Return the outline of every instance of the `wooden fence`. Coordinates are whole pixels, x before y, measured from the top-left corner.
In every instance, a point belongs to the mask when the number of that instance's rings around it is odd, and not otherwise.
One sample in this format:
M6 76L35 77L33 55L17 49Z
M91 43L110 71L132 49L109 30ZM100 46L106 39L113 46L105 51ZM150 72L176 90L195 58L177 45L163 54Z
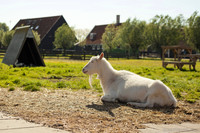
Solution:
M45 59L65 59L82 60L88 60L93 56L100 55L101 51L83 51L67 50L66 51L60 50L40 50L41 56ZM104 52L104 54L105 58L109 59L110 58L118 58L116 59L123 58L129 59L131 58L135 58L125 53L110 53ZM148 54L144 52L140 52L140 56L141 58L144 57L154 57L155 53L148 53ZM6 50L4 50L0 49L0 58L3 58L5 54Z

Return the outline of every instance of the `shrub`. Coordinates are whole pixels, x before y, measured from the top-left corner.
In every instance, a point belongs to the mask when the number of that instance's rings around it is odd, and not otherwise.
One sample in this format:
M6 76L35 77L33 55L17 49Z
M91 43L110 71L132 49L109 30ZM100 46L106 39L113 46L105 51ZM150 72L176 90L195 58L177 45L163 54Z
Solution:
M63 82L58 82L57 84L57 88L65 88L66 86L67 85Z
M16 80L12 81L14 84L20 84L20 79L14 79Z
M32 92L36 91L40 91L40 88L38 86L34 85L29 85L25 87L24 90L25 91L32 91Z
M9 91L14 91L15 89L16 88L13 87L9 88Z

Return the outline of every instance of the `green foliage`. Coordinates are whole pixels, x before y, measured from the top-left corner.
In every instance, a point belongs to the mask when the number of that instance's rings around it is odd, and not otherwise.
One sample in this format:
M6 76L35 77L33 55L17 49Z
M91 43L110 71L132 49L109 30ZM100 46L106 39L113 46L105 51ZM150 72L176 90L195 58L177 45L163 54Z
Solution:
M175 19L173 19L167 15L166 16L160 15L156 15L147 26L145 30L145 39L147 44L150 45L151 45L152 48L158 52L161 53L161 46L166 45L177 45L179 41L184 40L184 37L183 32L181 29L184 25L183 26L184 20L182 15L177 16Z
M9 91L14 91L15 89L16 88L13 87L9 88L8 92Z
M4 23L0 23L0 31L6 32L9 31L9 27Z
M187 19L187 27L185 29L187 30L185 30L188 43L189 44L199 50L200 50L200 16L199 16L197 11L195 11L191 16L191 17Z
M112 24L108 25L105 29L105 31L103 35L102 34L102 39L103 47L104 51L110 52L111 50L116 48L119 44L120 43L116 42L116 36L118 29L119 28L114 25L116 24Z
M66 88L66 84L63 82L57 82L57 88Z
M121 38L123 43L124 44L131 48L134 54L138 59L139 55L139 50L144 47L145 43L144 42L144 32L146 24L146 22L142 21L140 21L135 18L136 19L130 20L132 19L128 19L126 22L122 24L121 28L119 30L119 38Z
M12 31L8 31L4 32L3 36L2 41L3 46L7 47L10 43L10 41L11 41L15 31L13 29Z
M75 35L74 31L68 26L68 25L64 24L58 28L55 33L55 41L52 43L54 44L56 48L68 49L72 47L75 43L77 41Z
M0 30L0 49L2 45L2 42L4 31L2 30Z
M40 91L39 87L35 85L29 85L25 87L24 90L25 91L29 91L33 92L36 91Z
M41 40L40 37L40 36L37 31L32 30L33 34L38 45L39 45Z

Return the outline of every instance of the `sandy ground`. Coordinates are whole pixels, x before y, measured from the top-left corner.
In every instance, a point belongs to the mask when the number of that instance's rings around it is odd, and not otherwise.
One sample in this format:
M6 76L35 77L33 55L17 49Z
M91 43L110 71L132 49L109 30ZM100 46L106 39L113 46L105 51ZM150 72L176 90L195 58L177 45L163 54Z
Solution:
M38 92L30 92L22 91L18 89L14 91L8 91L8 89L0 88L0 111L7 113L13 116L17 116L22 118L30 122L39 123L51 127L65 130L73 132L137 132L139 131L136 129L145 128L140 124L151 123L165 123L169 124L174 123L181 123L185 122L200 123L200 101L192 104L181 101L178 101L178 106L175 108L155 108L153 109L149 108L143 109L129 106L123 103L102 103L100 100L101 93L96 92L88 90L87 91L83 90L76 91L66 90L50 90L44 89Z

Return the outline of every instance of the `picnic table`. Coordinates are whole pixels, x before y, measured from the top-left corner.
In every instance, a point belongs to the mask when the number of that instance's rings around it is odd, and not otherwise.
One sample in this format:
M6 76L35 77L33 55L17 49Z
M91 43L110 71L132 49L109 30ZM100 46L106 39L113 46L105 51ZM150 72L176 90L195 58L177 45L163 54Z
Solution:
M195 68L197 60L200 58L200 54L187 54L185 55L179 55L178 57L178 61L163 61L163 66L165 69L167 65L170 64L174 64L175 69L176 67L181 70L184 65L189 65L189 69L191 70L191 66L192 66L194 71L196 68ZM190 60L188 62L181 60L184 59L187 58Z
M166 68L168 64L174 64L174 68L176 68L176 67L181 70L184 65L189 65L189 69L191 70L191 65L193 68L193 70L195 70L196 62L199 58L200 60L200 54L192 54L192 49L188 46L181 44L182 45L170 46L162 46L162 61L163 59L162 65L165 69ZM169 49L173 51L174 55L174 60L172 61L166 61L165 58L165 54ZM185 50L190 54L182 54L180 53L184 50ZM186 60L182 60L184 59L188 59ZM189 62L188 60L189 59Z

